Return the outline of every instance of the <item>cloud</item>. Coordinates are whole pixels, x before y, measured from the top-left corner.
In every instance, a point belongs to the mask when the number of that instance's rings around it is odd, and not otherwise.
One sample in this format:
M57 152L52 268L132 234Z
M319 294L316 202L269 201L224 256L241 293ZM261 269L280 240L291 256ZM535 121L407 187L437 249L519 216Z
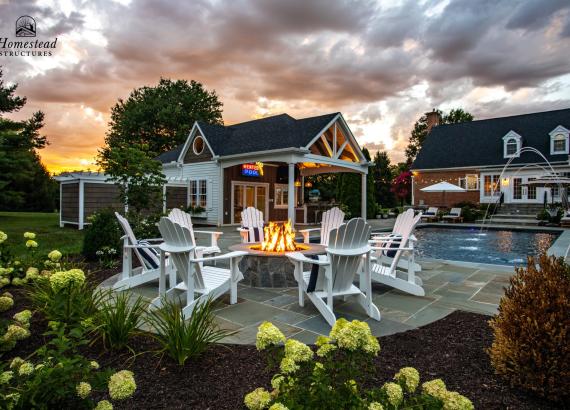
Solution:
M361 142L388 149L394 160L401 160L411 127L420 115L434 107L451 108L458 105L482 118L564 106L569 98L563 96L570 81L570 4L566 1L517 0L512 2L453 0L436 2L351 0L290 0L196 0L192 2L139 0L124 4L110 0L57 4L29 1L0 5L1 36L11 35L14 20L21 14L34 15L44 36L59 36L56 58L40 61L0 57L6 80L20 82L19 91L37 108L47 112L46 131L53 143L49 152L55 162L55 151L83 158L93 156L104 135L105 126L85 118L81 106L93 109L93 118L107 118L111 105L137 87L156 84L160 77L194 79L217 91L224 104L224 121L231 123L284 112L300 117L341 110Z

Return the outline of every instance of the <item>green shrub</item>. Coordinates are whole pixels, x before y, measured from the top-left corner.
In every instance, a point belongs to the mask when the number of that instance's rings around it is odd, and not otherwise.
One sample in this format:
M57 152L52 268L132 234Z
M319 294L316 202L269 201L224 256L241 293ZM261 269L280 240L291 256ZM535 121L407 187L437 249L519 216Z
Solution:
M144 314L148 305L140 295L136 297L128 292L108 292L101 300L98 309L93 318L93 332L96 340L100 339L106 348L118 350L128 347L128 343L133 336L138 332L138 328L144 323Z
M181 366L188 360L198 356L202 353L212 344L220 340L229 333L218 328L214 321L214 315L213 311L214 303L212 298L197 304L188 320L183 317L180 304L163 299L163 307L150 313L149 320L156 333L151 335L161 346L159 353L167 354Z
M28 338L30 335L30 320L32 316L32 312L29 310L24 310L13 315L12 320L0 319L0 355L4 352L12 350L16 345L18 341ZM4 297L10 298L13 296L9 295L10 296L1 296Z
M34 309L42 313L48 321L61 322L71 325L77 324L86 320L90 320L97 311L97 307L100 302L101 294L95 289L95 285L86 280L85 274L79 269L70 269L72 270L57 272L44 276L40 276L31 284L27 290L28 297Z
M112 375L112 370L102 370L97 362L88 359L79 353L78 348L88 343L81 328L69 328L65 325L61 325L46 333L51 339L48 343L35 352L35 363L18 358L12 360L7 371L4 367L0 377L0 408L29 408L40 409L65 408L95 408L95 403L92 397L92 392L98 392L99 397L107 388L111 399L124 399L130 397L136 388L136 384L130 372L122 371ZM117 391L123 393L118 396Z
M454 208L462 208L461 216L463 217L464 222L473 222L480 219L484 216L485 212L481 210L480 206L472 202L468 201L463 201L453 205Z
M88 260L96 260L98 256L96 252L106 247L117 250L117 254L120 254L119 250L122 249L121 237L123 236L123 232L112 209L106 209L94 214L88 218L90 223L85 230L82 253Z
M388 382L379 388L367 389L362 388L363 383L370 381L372 358L378 355L380 348L378 341L371 333L368 324L357 320L351 322L341 319L335 323L328 337L320 336L316 342L317 348L316 353L309 347L298 341L286 338L275 326L265 321L259 328L256 341L256 346L258 350L267 352L270 368L279 367L278 373L271 379L272 393L260 387L244 397L244 404L250 409L290 410L303 409L396 409L402 408L447 409L474 409L472 403L466 398L455 392L448 392L443 381L438 379L422 384L421 392L417 390L420 384L420 375L416 369L409 367L401 369L394 377L393 382Z
M516 268L516 274L510 280L510 285L500 302L498 315L489 322L494 332L494 341L488 352L496 372L506 377L512 385L529 389L550 400L570 400L570 324L570 266L565 263L562 258L558 259L542 255L539 259L539 268L533 258L528 258L528 266Z
M546 209L542 209L542 210L538 212L536 218L541 221L549 221L550 217L550 215Z

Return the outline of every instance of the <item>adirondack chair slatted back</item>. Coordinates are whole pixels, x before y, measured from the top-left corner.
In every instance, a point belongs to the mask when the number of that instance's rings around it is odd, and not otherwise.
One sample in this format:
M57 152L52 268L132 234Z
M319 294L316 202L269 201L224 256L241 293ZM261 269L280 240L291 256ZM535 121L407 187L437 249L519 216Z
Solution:
M154 250L134 247L136 248L132 248L136 256L140 263L148 269L156 269L159 265L159 260ZM124 232L127 237L129 245L137 245L139 244L138 240L137 240L128 220L119 214L120 213L115 212L115 215Z
M395 224L393 228L393 233L396 234L400 234L402 230L406 230L409 225L414 218L414 210L412 209L408 209L408 210L398 215L396 219Z
M371 231L371 227L361 218L355 218L330 231L327 250L338 250L361 249L367 247ZM364 252L346 256L336 255L329 253L333 278L333 292L343 292L349 290L353 284L354 278L358 271Z
M252 207L248 207L243 211L241 213L241 227L249 229L248 242L256 242L255 238L254 229L257 229L258 234L260 243L264 240L264 234L263 230L264 226L264 218L262 212L256 208Z
M192 241L192 233L187 227L173 221L166 217L162 217L159 223L159 230L164 240L164 244L173 247L177 247L188 249L180 252L170 251L170 257L176 269L178 277L187 284L187 273L191 268L195 269L194 276L194 287L197 289L204 289L204 283L200 266L196 263L192 268L190 265L190 258L195 256L195 247Z
M399 247L395 249L396 251L391 264L391 271L395 272L398 262L404 251L400 249L409 247L408 241L415 227L420 220L422 214L418 214L413 218L411 222L408 226L404 231L400 233L400 238Z
M195 236L194 236L192 220L191 219L191 215L185 212L178 208L173 208L170 212L168 216L170 220L179 224L180 225L189 229L191 234L192 242L193 246L196 246Z
M344 221L345 213L337 207L334 207L329 210L323 213L322 217L320 233L321 243L322 245L326 246L328 245L329 235L332 230L341 226Z

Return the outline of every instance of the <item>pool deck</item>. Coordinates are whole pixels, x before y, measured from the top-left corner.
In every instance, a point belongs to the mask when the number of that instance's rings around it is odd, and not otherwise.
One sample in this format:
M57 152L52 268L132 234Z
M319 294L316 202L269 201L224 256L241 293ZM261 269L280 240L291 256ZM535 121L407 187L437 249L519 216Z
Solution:
M349 301L335 300L335 312L338 318L366 320L375 336L388 335L416 328L440 319L458 309L488 315L496 315L499 301L514 271L514 267L474 263L427 259L420 259L422 271L416 274L424 280L425 297L412 296L373 282L373 299L381 313L381 321L371 320L358 305ZM254 344L258 325L264 321L271 321L281 329L286 336L308 343L313 343L318 335L329 333L330 327L306 297L304 308L298 305L297 288L255 288L238 284L238 304L230 305L228 295L221 297L216 309L216 321L220 327L233 333L221 342L240 344ZM225 232L219 243L224 253L228 246L239 242L240 238L234 226L214 229ZM132 291L149 299L157 297L158 285L153 283L135 288ZM553 246L555 254L559 254L566 244L570 244L570 230L565 230ZM395 219L369 221L375 230L391 229ZM116 280L117 275L104 282L103 287L111 286ZM462 224L469 227L474 224Z

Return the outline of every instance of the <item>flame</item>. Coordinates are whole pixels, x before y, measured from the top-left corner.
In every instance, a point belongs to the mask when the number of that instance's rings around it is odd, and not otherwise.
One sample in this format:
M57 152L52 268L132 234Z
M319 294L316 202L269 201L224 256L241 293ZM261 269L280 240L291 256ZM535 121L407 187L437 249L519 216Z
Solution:
M274 222L270 222L269 225L264 228L264 239L261 245L261 250L269 252L282 252L295 251L297 247L295 243L295 236L290 219L285 224L279 224Z

